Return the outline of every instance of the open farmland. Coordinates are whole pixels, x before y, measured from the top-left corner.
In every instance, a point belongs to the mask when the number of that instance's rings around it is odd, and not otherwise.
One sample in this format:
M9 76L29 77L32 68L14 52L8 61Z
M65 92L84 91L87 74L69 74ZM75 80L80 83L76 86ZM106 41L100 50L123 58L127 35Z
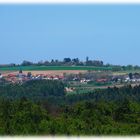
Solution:
M14 67L1 67L0 70L1 73L6 76L6 75L11 74L16 74L20 71L18 70L22 70L24 74L26 74L30 71L31 71L33 75L39 74L54 75L58 75L62 76L64 73L69 74L73 74L84 73L88 71L88 70L97 71L106 71L111 70L111 68L101 67L85 66L18 66Z
M53 76L51 75L56 75L63 76L64 73L69 74L76 74L88 72L85 70L52 70L54 71L50 70L43 70L45 71L39 70L40 71L36 70L32 70L31 73L34 75L41 74L48 75ZM17 74L20 72L18 71L8 71L6 72L4 71L0 72L4 75L2 76L7 76L9 74ZM30 71L23 71L23 74L26 74Z
M52 70L94 70L94 71L98 70L102 71L111 70L113 69L110 67L101 67L87 66L18 66L14 67L2 67L1 66L0 71L17 71L21 69L24 71L39 71L50 70L54 71Z
M124 75L130 73L140 73L140 70L125 70L121 71L113 72L113 75Z
M16 67L10 66L12 67L8 66L10 67L0 67L0 73L2 73L4 75L12 74L16 74L20 71L18 70L22 70L24 74L27 74L28 72L32 72L33 75L39 74L54 75L58 75L62 76L64 73L69 74L74 74L85 73L90 70L93 71L110 71L114 73L111 74L116 75L123 75L127 74L131 72L140 72L140 70L131 71L133 70L119 71L115 72L112 71L113 67L103 67L87 66L14 66Z

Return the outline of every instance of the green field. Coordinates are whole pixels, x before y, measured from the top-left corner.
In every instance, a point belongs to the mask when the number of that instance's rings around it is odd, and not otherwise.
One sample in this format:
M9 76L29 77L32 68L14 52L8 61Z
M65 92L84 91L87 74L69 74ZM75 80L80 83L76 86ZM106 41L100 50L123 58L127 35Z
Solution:
M37 70L35 71L50 70L94 70L94 71L98 70L102 71L107 70L112 70L112 68L110 67L101 67L87 66L18 66L14 67L1 67L0 70L3 71L17 71L21 69L21 70L26 71L30 71Z
M123 75L131 73L140 73L140 70L128 70L124 71L121 71L113 72L113 75Z

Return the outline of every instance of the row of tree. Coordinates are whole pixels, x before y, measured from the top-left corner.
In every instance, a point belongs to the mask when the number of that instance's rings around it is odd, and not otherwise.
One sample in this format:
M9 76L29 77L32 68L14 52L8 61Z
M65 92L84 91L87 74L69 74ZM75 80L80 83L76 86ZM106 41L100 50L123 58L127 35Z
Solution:
M21 97L26 97L26 98L36 102L37 101L41 101L46 100L50 103L57 105L72 104L77 103L75 102L94 100L92 101L97 102L103 99L103 100L108 101L112 101L119 102L125 99L126 98L133 101L140 102L140 86L136 86L132 87L131 85L122 87L120 88L115 87L113 88L108 87L107 89L97 89L80 94L67 94L65 91L66 84L60 81L50 80L31 80L33 81L29 81L23 84L5 84L0 86L0 97L4 98L5 99L13 99L15 100L23 98Z
M23 61L21 65L24 66L34 65L38 65L41 66L39 65L54 66L66 66L64 65L69 66L73 65L78 66L103 66L103 61L96 60L92 60L86 59L86 61L82 61L78 58L72 58L74 59L68 58L64 58L63 61L61 61L57 59L54 60L53 58L51 61L40 61L37 63L35 63L27 61Z
M140 70L140 66L136 65L137 66L129 65L125 66L117 65L108 64L104 64L104 62L100 60L90 60L89 57L88 58L87 56L85 61L82 61L78 58L74 58L72 59L68 57L69 58L64 58L62 61L57 59L52 59L51 61L45 60L47 61L40 61L36 63L26 60L25 60L20 64L15 64L13 63L5 65L0 65L0 67L4 67L9 66L7 67L15 66L13 67L18 66L93 66L104 67L108 67L112 68L113 71L120 71L135 70Z

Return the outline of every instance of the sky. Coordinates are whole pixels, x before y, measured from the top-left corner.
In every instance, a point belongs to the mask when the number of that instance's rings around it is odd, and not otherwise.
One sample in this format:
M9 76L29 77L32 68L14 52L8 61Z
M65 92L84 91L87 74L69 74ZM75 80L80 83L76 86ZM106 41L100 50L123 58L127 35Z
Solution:
M94 4L77 4L73 5L67 4L48 4L40 5L42 4L18 5L2 5L1 3L0 8L0 64L15 63L20 63L24 60L28 60L33 62L37 62L41 60L45 61L46 60L57 59L62 60L66 57L74 58L78 58L85 61L87 55L90 59L97 60L101 60L105 63L124 65L132 64L133 65L140 65L140 5L111 5L104 4L100 5Z

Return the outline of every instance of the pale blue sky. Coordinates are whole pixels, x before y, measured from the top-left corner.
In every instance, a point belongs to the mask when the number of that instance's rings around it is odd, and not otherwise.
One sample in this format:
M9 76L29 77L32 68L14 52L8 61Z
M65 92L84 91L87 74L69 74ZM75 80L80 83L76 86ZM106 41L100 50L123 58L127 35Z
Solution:
M131 64L136 65L140 65L140 5L43 5L0 5L0 63L20 63L25 60L36 62L40 60L49 60L52 58L61 60L65 57L72 57L70 58L78 57L83 60L87 57L88 55L90 59L97 59L102 60L106 63L119 64L124 65Z

